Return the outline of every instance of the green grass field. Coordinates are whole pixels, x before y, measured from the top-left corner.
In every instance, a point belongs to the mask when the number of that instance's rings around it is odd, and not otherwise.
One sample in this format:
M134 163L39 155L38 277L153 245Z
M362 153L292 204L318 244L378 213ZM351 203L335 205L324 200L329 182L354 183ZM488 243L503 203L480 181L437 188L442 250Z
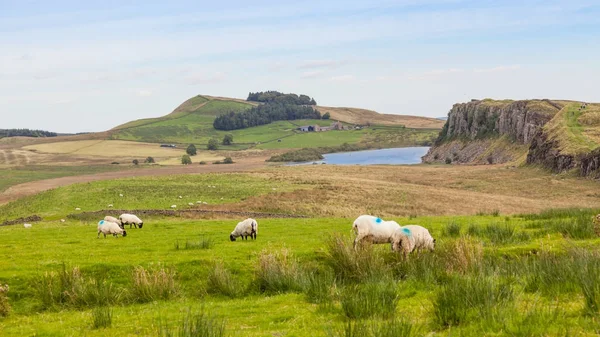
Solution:
M46 219L27 229L20 225L0 227L0 285L9 284L9 292L0 289L0 335L5 336L131 336L165 336L167 326L171 332L184 326L185 317L214 327L223 322L227 336L484 336L597 336L600 316L600 239L591 218L599 210L579 209L553 210L538 214L505 216L493 211L471 216L392 218L402 224L418 224L427 227L437 240L435 252L414 253L407 261L384 245L352 249L351 223L358 214L348 211L347 218L259 219L258 240L230 242L228 237L238 220L204 220L182 217L144 217L144 229L128 229L126 237L97 239L97 219L82 221L69 218L63 223L58 220L81 206L82 211L105 209L108 202L125 209L168 209L171 204L186 205L199 199L221 207L270 194L331 187L317 177L302 179L260 174L220 174L124 179L66 186L17 201L0 207L3 219L38 214ZM347 207L341 199L338 206Z

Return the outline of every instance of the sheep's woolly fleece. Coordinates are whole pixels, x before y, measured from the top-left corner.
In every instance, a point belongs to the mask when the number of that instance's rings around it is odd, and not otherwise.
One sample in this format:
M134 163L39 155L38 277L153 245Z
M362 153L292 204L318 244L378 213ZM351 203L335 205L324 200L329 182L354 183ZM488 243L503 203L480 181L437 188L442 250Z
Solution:
M402 232L406 235L408 236L412 236L412 234L410 230L411 229L405 228L401 228Z

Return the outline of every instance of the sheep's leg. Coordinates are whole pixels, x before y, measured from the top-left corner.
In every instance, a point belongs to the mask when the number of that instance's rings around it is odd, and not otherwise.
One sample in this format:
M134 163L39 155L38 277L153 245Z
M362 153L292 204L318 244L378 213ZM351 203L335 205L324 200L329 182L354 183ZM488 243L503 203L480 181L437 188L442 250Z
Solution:
M104 238L106 239L106 233L102 233L104 234Z
M102 231L98 231L97 239L98 237L99 239L99 236L101 232Z

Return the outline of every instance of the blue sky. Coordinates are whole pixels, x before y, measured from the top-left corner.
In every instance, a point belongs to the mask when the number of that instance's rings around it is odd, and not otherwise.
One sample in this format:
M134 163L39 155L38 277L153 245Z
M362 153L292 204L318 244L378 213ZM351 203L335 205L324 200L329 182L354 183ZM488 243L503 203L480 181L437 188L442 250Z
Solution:
M361 107L387 113L443 117L454 103L477 98L554 98L593 101L600 101L600 2L587 0L555 1L376 0L366 1L347 0L290 2L261 0L253 1L73 1L0 0L0 128L27 127L62 132L102 131L130 120L165 115L190 96L201 94L245 98L249 91L275 90L309 94L321 105Z

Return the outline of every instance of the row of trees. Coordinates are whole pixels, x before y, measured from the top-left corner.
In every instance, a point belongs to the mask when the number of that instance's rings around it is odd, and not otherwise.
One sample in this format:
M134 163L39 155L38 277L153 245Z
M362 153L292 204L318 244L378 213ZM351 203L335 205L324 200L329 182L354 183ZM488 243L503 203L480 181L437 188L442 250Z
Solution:
M319 111L310 106L275 103L268 103L254 107L239 113L230 112L217 117L213 123L214 128L220 130L233 130L268 124L274 121L283 120L310 119L320 119L321 115Z
M246 101L250 101L266 103L279 103L283 104L304 105L317 105L316 101L312 98L306 95L286 94L276 91L268 91L264 92L258 92L254 93L250 92Z
M218 149L218 140L213 138L208 141L207 146L207 150L211 150L213 151ZM194 144L190 144L186 149L186 153L190 156L195 156L197 153L197 149L195 145ZM233 141L233 136L234 135L229 134L225 135L222 141L222 145L232 145Z
M42 130L20 129L0 129L0 138L7 137L23 136L30 137L56 137L57 133Z

